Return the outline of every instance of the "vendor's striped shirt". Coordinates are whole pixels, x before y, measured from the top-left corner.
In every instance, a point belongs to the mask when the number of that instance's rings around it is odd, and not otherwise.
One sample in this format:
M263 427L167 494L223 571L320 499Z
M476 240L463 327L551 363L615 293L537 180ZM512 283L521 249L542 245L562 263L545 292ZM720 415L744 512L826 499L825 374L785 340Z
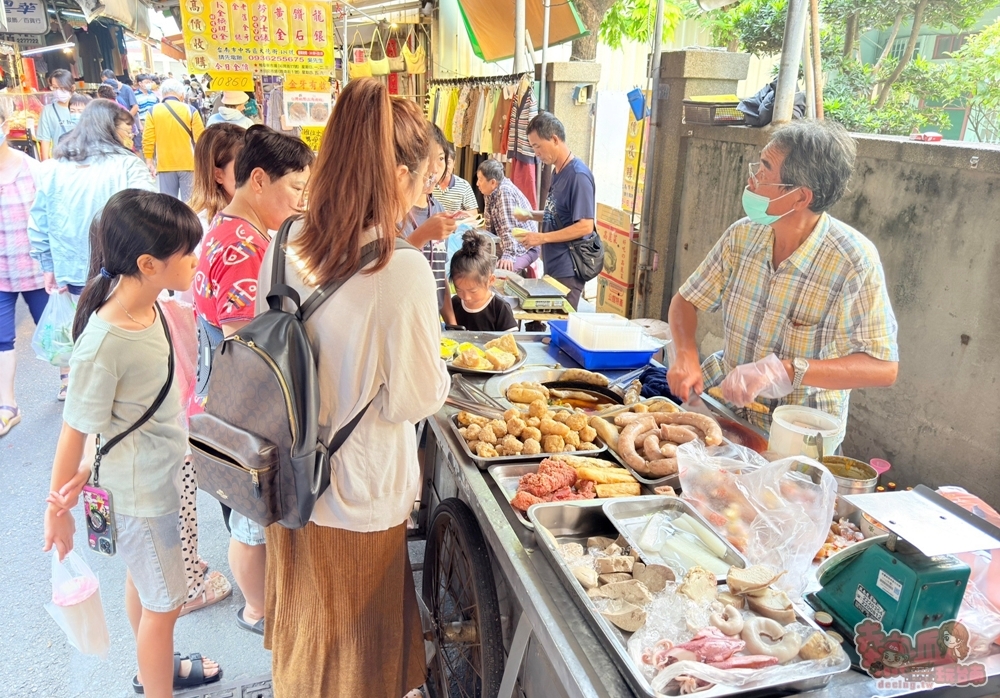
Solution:
M773 352L781 359L832 359L863 352L881 360L898 361L897 324L888 296L883 270L876 247L856 230L824 213L809 238L776 269L772 268L773 232L770 226L757 225L744 218L731 226L680 289L681 296L703 311L723 311L724 348L703 362L705 388L716 386L736 366L756 361ZM758 399L772 409L782 404L810 405L846 420L850 390L822 390L806 386L779 400ZM771 416L743 410L744 417L768 429Z
M445 212L454 213L461 211L478 211L478 204L470 183L464 179L453 174L448 189L443 189L439 186L435 186L433 196L441 205Z

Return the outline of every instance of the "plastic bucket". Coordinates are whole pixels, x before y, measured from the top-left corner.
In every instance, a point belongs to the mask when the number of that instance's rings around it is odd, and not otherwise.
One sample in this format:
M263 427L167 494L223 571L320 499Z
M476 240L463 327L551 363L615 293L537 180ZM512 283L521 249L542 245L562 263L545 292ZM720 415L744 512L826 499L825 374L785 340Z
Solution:
M819 446L816 440L817 434L821 435L823 455L834 453L844 439L843 426L839 419L818 409L797 405L783 405L773 411L768 450L785 457L804 455L815 459L820 457Z

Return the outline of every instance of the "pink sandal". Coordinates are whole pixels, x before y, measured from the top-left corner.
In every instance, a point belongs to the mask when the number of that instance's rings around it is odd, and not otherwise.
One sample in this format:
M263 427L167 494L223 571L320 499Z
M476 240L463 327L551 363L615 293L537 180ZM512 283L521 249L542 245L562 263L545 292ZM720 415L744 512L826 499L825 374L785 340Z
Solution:
M215 571L205 577L202 594L182 606L179 616L183 616L219 602L232 595L232 586L228 579L219 571Z
M0 436L4 436L16 425L21 422L22 416L18 407L5 405L0 405L0 412L10 412L12 416L8 417L0 416Z

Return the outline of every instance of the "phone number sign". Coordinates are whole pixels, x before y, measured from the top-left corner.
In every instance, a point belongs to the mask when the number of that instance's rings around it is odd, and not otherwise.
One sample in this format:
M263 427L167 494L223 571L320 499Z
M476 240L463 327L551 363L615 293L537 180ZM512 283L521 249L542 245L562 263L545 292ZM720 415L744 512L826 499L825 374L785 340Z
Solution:
M232 73L261 73L291 75L330 75L334 65L330 7L329 3L300 0L183 0L181 4L182 26L189 70L193 72Z

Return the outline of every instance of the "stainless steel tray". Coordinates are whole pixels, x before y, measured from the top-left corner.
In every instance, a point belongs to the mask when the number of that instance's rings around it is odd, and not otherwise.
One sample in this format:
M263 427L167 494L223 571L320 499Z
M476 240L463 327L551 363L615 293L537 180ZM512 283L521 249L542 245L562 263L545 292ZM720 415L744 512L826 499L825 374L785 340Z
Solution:
M619 668L622 674L638 695L657 698L649 683L627 653L625 634L600 615L558 551L559 544L579 543L585 546L589 536L616 537L618 531L602 510L607 501L599 500L585 501L544 503L532 506L527 516L535 526L536 541L543 554L552 565L572 598L595 631L600 641ZM840 663L815 675L783 683L755 683L740 687L718 685L697 694L706 698L717 698L753 692L763 695L774 695L780 687L782 694L792 691L807 691L827 685L833 675L850 669L850 662L845 655ZM797 611L798 622L817 629L815 623Z
M714 529L692 505L677 497L631 497L606 500L603 506L604 512L616 529L640 555L646 562L664 564L676 570L677 566L668 562L658 554L650 554L638 546L638 538L645 523L637 520L660 511L686 513L701 524L709 531L715 533ZM742 568L747 566L747 559L724 538L715 534L717 538L726 546L727 554L723 561L731 566ZM716 576L717 583L724 584L726 580L726 575ZM681 575L688 571L680 569Z
M495 376L506 375L519 369L526 362L528 355L526 349L519 343L516 342L519 354L517 361L510 368L503 370L488 370L467 368L454 365L454 355L451 360L446 361L446 365L449 370L471 375L482 376ZM487 336L480 342L473 342L482 349L482 344L496 337Z
M532 462L539 462L552 455L558 455L550 453L542 453L529 455L501 456L493 458L483 458L479 456L470 449L467 442L459 432L459 427L457 415L453 415L448 421L453 430L461 448L467 457L476 463L480 470L488 469L489 465ZM598 438L593 442L599 449L588 451L574 451L568 455L579 455L591 457L596 457L607 451L607 446Z
M537 472L539 466L538 463L523 463L519 464L490 466L487 470L502 492L509 504L516 493L520 478L525 474ZM527 517L526 513L511 507L520 523L529 529L534 530L534 525Z

